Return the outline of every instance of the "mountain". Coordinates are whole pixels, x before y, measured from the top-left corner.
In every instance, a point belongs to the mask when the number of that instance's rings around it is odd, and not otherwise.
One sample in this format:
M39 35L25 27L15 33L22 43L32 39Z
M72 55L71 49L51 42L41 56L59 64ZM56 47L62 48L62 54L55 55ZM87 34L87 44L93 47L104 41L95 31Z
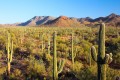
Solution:
M116 26L116 24L120 22L120 16L113 13L105 17L100 17L93 20L92 22L103 22L107 24L109 26ZM120 25L119 24L119 26L120 26Z
M34 26L44 24L55 19L55 17L49 16L36 16L31 19L25 22L18 24L18 26Z
M45 25L55 26L60 27L76 27L80 26L80 22L78 22L76 18L70 18L65 16L61 16L53 20L46 23Z
M29 20L25 22L12 24L4 24L1 26L5 26L3 25L8 26L38 26L42 25L49 26L56 26L65 27L69 27L74 26L72 27L77 26L85 26L83 25L88 26L95 26L93 25L100 23L98 22L103 22L107 25L105 26L120 26L120 15L118 15L113 13L105 17L100 17L93 19L89 17L81 18L70 17L62 16L55 18L57 17L47 16L36 16Z
M89 22L93 21L93 19L89 17L85 17L87 18L78 18L78 21L82 23L85 21Z
M117 15L113 13L105 17L101 17L94 19L93 19L89 17L83 18L78 18L78 21L82 24L89 26L90 25L91 26L96 24L100 22L102 22L106 23L107 26L116 26L116 25L120 26L120 15Z

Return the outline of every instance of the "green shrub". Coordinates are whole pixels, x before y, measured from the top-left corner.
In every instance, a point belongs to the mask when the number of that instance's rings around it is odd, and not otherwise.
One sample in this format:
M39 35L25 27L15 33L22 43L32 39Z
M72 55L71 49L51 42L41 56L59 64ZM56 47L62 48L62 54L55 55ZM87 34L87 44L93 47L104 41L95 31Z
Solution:
M10 80L18 80L22 78L23 80L23 76L21 70L17 69L16 68L10 76Z
M95 70L96 66L91 66L93 67L85 67L81 69L82 70L78 72L80 73L77 74L78 79L81 80L97 80L97 71Z
M42 60L37 60L33 57L30 57L29 63L27 68L28 72L28 75L33 77L34 78L40 77L45 75L46 73L45 65L44 64Z
M80 74L79 73L83 67L83 64L77 61L75 61L74 66L74 70L72 71L76 74Z
M120 77L120 70L118 69L113 69L108 67L107 70L107 75L106 73L107 79L108 80L116 80L116 77Z

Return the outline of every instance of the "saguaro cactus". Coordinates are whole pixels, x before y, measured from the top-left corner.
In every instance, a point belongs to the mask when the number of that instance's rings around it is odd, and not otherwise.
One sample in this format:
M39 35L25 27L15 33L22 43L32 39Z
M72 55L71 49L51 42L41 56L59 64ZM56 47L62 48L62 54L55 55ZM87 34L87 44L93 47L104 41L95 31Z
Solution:
M89 65L91 68L91 52L89 55L88 61L89 59Z
M48 54L50 54L50 34L48 37Z
M25 37L25 29L22 33L21 31L20 38L20 42L22 45Z
M45 46L44 41L44 34L42 33L41 35L39 32L39 37L41 41L41 46L42 54L44 51Z
M6 44L7 48L7 73L9 76L10 72L11 64L12 60L13 50L13 42L11 38L11 36L9 32L7 32L7 36L8 34L7 39L7 46Z
M112 62L112 53L108 54L105 54L105 25L106 24L102 23L100 25L99 34L99 38L98 49L98 53L97 55L96 50L94 46L92 46L91 51L91 55L94 61L96 61L98 66L98 80L106 80L106 64L108 64Z
M60 61L62 60L60 60L59 65L59 67L57 67L57 59L56 46L56 32L54 32L53 37L53 80L58 80L58 74L62 72L65 62L65 60ZM58 70L57 71L57 69L58 69Z
M73 40L74 33L72 33L71 36L71 52L72 60L73 70L74 68L74 60L76 56L76 54L72 52L74 51L73 46L74 45Z

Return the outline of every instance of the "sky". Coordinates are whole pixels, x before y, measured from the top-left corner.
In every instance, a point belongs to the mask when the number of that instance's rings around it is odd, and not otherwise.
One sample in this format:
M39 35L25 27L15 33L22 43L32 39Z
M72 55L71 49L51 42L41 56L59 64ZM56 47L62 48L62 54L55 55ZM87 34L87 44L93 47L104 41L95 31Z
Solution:
M62 15L70 17L82 18L87 17L96 18L102 16L107 16L113 13L120 15L120 0L0 0L0 24L4 24L20 22L24 22L34 17L35 16L52 16L57 17Z

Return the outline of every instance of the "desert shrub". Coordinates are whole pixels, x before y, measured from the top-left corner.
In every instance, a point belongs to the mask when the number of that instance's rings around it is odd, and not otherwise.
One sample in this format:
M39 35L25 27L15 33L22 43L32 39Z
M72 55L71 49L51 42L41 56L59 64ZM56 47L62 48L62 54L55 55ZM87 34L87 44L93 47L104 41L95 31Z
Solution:
M76 74L80 74L79 73L83 67L83 64L77 61L75 61L74 66L74 70L72 71Z
M112 52L114 56L115 55L119 52L120 52L120 38L112 38L114 39L110 39L106 40L106 47L107 51L105 52L109 53Z
M0 50L3 50L5 48L6 44L6 37L2 36L0 36Z
M0 67L0 80L4 80L6 76L6 73L5 75L6 71L6 67ZM1 65L1 64L0 63L0 65Z
M120 70L118 69L113 69L108 67L107 70L107 75L106 73L107 77L107 80L116 80L116 77L120 77Z
M16 69L14 70L13 71L13 72L10 76L10 80L18 80L22 78L23 80L23 76L21 70L17 69Z
M1 58L5 55L4 52L5 51L0 50L0 58Z
M47 78L50 80L52 80L53 76L53 65L51 65L47 67L46 69L47 75L48 73Z
M63 44L61 43L57 45L57 50L61 52L66 52L67 47L66 44Z
M87 63L90 52L90 50L91 44L87 41L84 40L80 42L79 46L75 46L74 49L75 51L73 52L77 54L75 55L77 55L75 59L79 61L79 60L83 62L83 60L86 64ZM77 50L76 51L76 49L77 49Z
M107 40L106 43L106 50L107 48L106 52L108 53L112 52L113 54L113 62L116 63L120 64L120 38L114 38L110 40ZM118 66L119 66L119 65L118 64Z
M6 72L6 67L1 67L0 70L0 75L4 75L2 74Z
M120 53L119 53L113 57L114 59L115 64L116 63L120 63Z
M33 79L31 78L35 79L40 78L38 79L43 79L44 75L45 77L46 71L45 66L42 60L37 60L33 57L30 57L29 63L27 69L28 73L27 74L30 79Z
M31 54L29 55L34 56L35 59L39 60L43 58L44 56L44 54L41 49L33 49Z
M23 48L16 48L15 51L14 56L18 57L19 58L26 58L30 55L31 51L29 48L25 48L21 47Z
M47 68L52 65L52 61L53 57L49 54L44 54L44 56L42 58L44 62L46 68Z
M92 67L85 67L81 69L76 75L78 77L79 80L97 80L97 75L96 75L97 73L96 72L97 69L96 69L96 66L92 66ZM96 70L95 70L96 69Z

